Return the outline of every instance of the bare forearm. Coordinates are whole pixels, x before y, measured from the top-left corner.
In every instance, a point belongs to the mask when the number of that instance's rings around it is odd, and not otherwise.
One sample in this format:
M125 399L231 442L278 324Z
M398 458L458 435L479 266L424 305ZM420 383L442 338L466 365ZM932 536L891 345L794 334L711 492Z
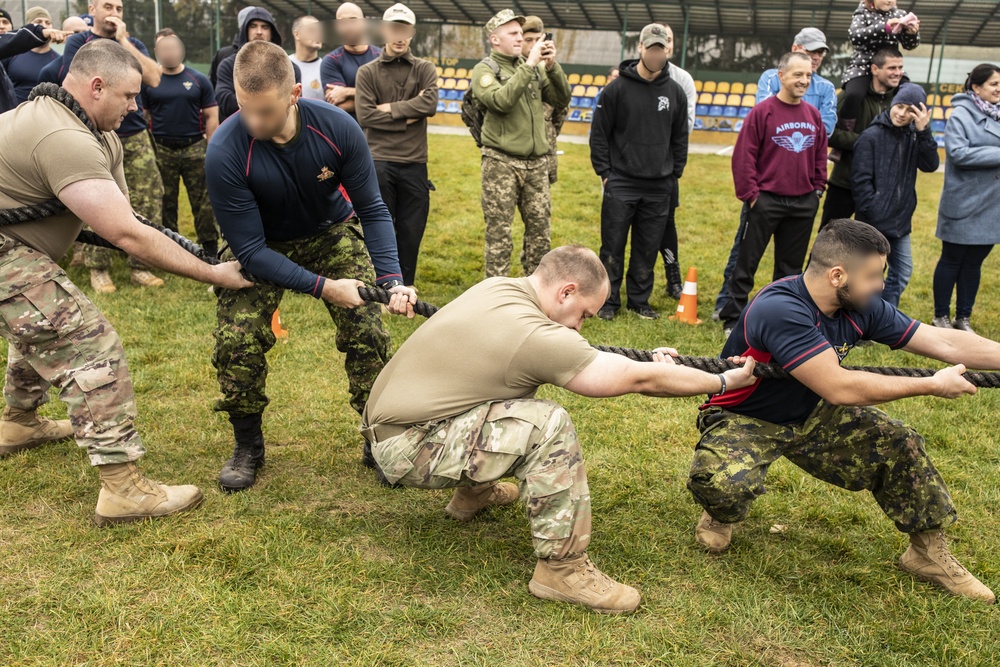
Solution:
M115 239L109 239L124 251L146 263L169 272L203 282L213 283L213 267L200 260L184 250L160 232L145 225L138 224L130 226Z
M680 365L647 362L641 364L639 371L643 377L637 378L634 386L628 393L633 392L655 397L677 397L701 395L718 393L721 389L721 381L717 375Z
M900 399L918 396L936 395L936 378L914 378L886 376L859 371L843 370L844 376L829 389L829 394L824 396L827 401L838 405L869 406L885 403Z
M128 39L119 42L124 47L134 56L138 59L142 69L142 82L146 85L152 87L158 86L161 80L161 72L159 66L155 61L138 50Z
M949 364L963 364L970 368L979 369L1000 369L1000 343L996 342L973 333L954 329L942 329L934 331L943 342L938 353L927 355Z

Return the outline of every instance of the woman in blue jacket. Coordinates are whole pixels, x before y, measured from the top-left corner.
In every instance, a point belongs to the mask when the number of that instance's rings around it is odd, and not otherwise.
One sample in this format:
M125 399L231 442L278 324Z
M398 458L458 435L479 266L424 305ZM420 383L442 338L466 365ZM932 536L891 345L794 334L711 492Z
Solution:
M899 89L890 108L875 118L872 123L859 137L855 145L851 174L853 195L856 207L856 219L876 227L890 242L889 267L882 296L884 300L898 307L901 294L909 282L913 267L910 240L912 217L917 205L916 177L918 171L933 172L939 167L940 161L935 140L929 127L930 113L926 106L926 93L920 85L905 82Z
M1000 187L1000 66L982 63L972 70L965 84L965 92L954 96L952 103L954 108L945 133L946 155L945 181L939 205L937 235L942 241L942 254L934 274L935 325L972 331L970 320L980 282L981 266L996 243L1000 242L1000 218L997 214L996 203ZM950 318L950 304L953 291L957 291L954 323Z

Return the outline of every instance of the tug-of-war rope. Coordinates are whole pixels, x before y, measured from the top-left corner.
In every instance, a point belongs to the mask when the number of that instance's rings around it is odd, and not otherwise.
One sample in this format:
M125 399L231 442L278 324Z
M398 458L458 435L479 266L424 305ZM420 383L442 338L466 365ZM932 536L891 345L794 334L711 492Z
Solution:
M0 210L0 226L30 222L59 214L68 210L57 198L41 203L14 209ZM100 139L102 135L73 97L61 87L51 83L43 83L35 87L29 96L29 100L42 96L54 98L68 108ZM136 214L137 220L165 235L189 253L208 264L220 264L221 260L209 254L202 248L182 235ZM685 356L672 357L674 363L713 373L720 373L740 366L722 358ZM919 378L932 376L937 371L927 368L897 367L845 366L847 370L867 372L886 376ZM972 385L983 388L1000 388L1000 372L967 371L964 376ZM598 350L621 355L633 360L643 362L653 362L653 351L611 346L595 346ZM793 377L778 365L757 363L753 375L764 379L781 380ZM381 287L362 286L358 288L361 299L370 303L388 304L391 294ZM77 241L122 251L92 231L80 231ZM438 307L418 299L413 306L415 313L429 318L438 311ZM245 277L251 281L266 284L268 282L255 278L244 271Z

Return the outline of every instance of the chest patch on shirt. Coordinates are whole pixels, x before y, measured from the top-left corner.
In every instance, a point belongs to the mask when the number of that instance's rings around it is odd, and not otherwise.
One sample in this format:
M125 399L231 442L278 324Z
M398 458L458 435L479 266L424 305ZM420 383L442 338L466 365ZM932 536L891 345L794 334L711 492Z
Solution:
M317 176L317 181L322 182L331 178L335 178L335 173L328 168L327 166L323 166L320 172Z
M190 81L186 81L181 85L187 90L191 90L193 83Z
M670 109L670 101L668 97L664 96L659 96L658 99L657 111L662 111Z

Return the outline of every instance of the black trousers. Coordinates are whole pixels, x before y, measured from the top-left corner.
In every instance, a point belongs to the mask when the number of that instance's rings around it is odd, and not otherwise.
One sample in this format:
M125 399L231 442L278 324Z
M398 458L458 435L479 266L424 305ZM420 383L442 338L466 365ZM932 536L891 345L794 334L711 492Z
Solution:
M655 192L650 192L646 183L637 183L612 173L605 185L601 213L601 242L600 257L609 275L611 293L605 304L617 310L621 307L620 289L623 277L625 248L631 231L631 249L626 283L627 303L630 308L637 309L647 305L653 288L655 263L675 197L674 186L671 182L666 188Z
M821 218L820 229L823 229L832 219L850 218L855 214L855 205L852 190L828 184Z
M810 193L796 197L787 197L761 192L756 203L749 211L747 227L742 241L734 270L728 286L730 297L720 314L720 319L727 325L735 324L747 304L749 293L753 290L755 273L772 236L774 240L774 268L772 280L801 273L819 201L815 193Z
M679 183L675 182L674 187L674 194L669 205L667 218L663 236L660 246L660 253L663 258L665 265L679 263L678 250L678 236L676 224L676 210L679 206Z
M414 285L419 249L426 226L430 202L426 163L402 163L382 161L374 162L382 198L387 206L394 223L399 261L404 283L408 285Z

